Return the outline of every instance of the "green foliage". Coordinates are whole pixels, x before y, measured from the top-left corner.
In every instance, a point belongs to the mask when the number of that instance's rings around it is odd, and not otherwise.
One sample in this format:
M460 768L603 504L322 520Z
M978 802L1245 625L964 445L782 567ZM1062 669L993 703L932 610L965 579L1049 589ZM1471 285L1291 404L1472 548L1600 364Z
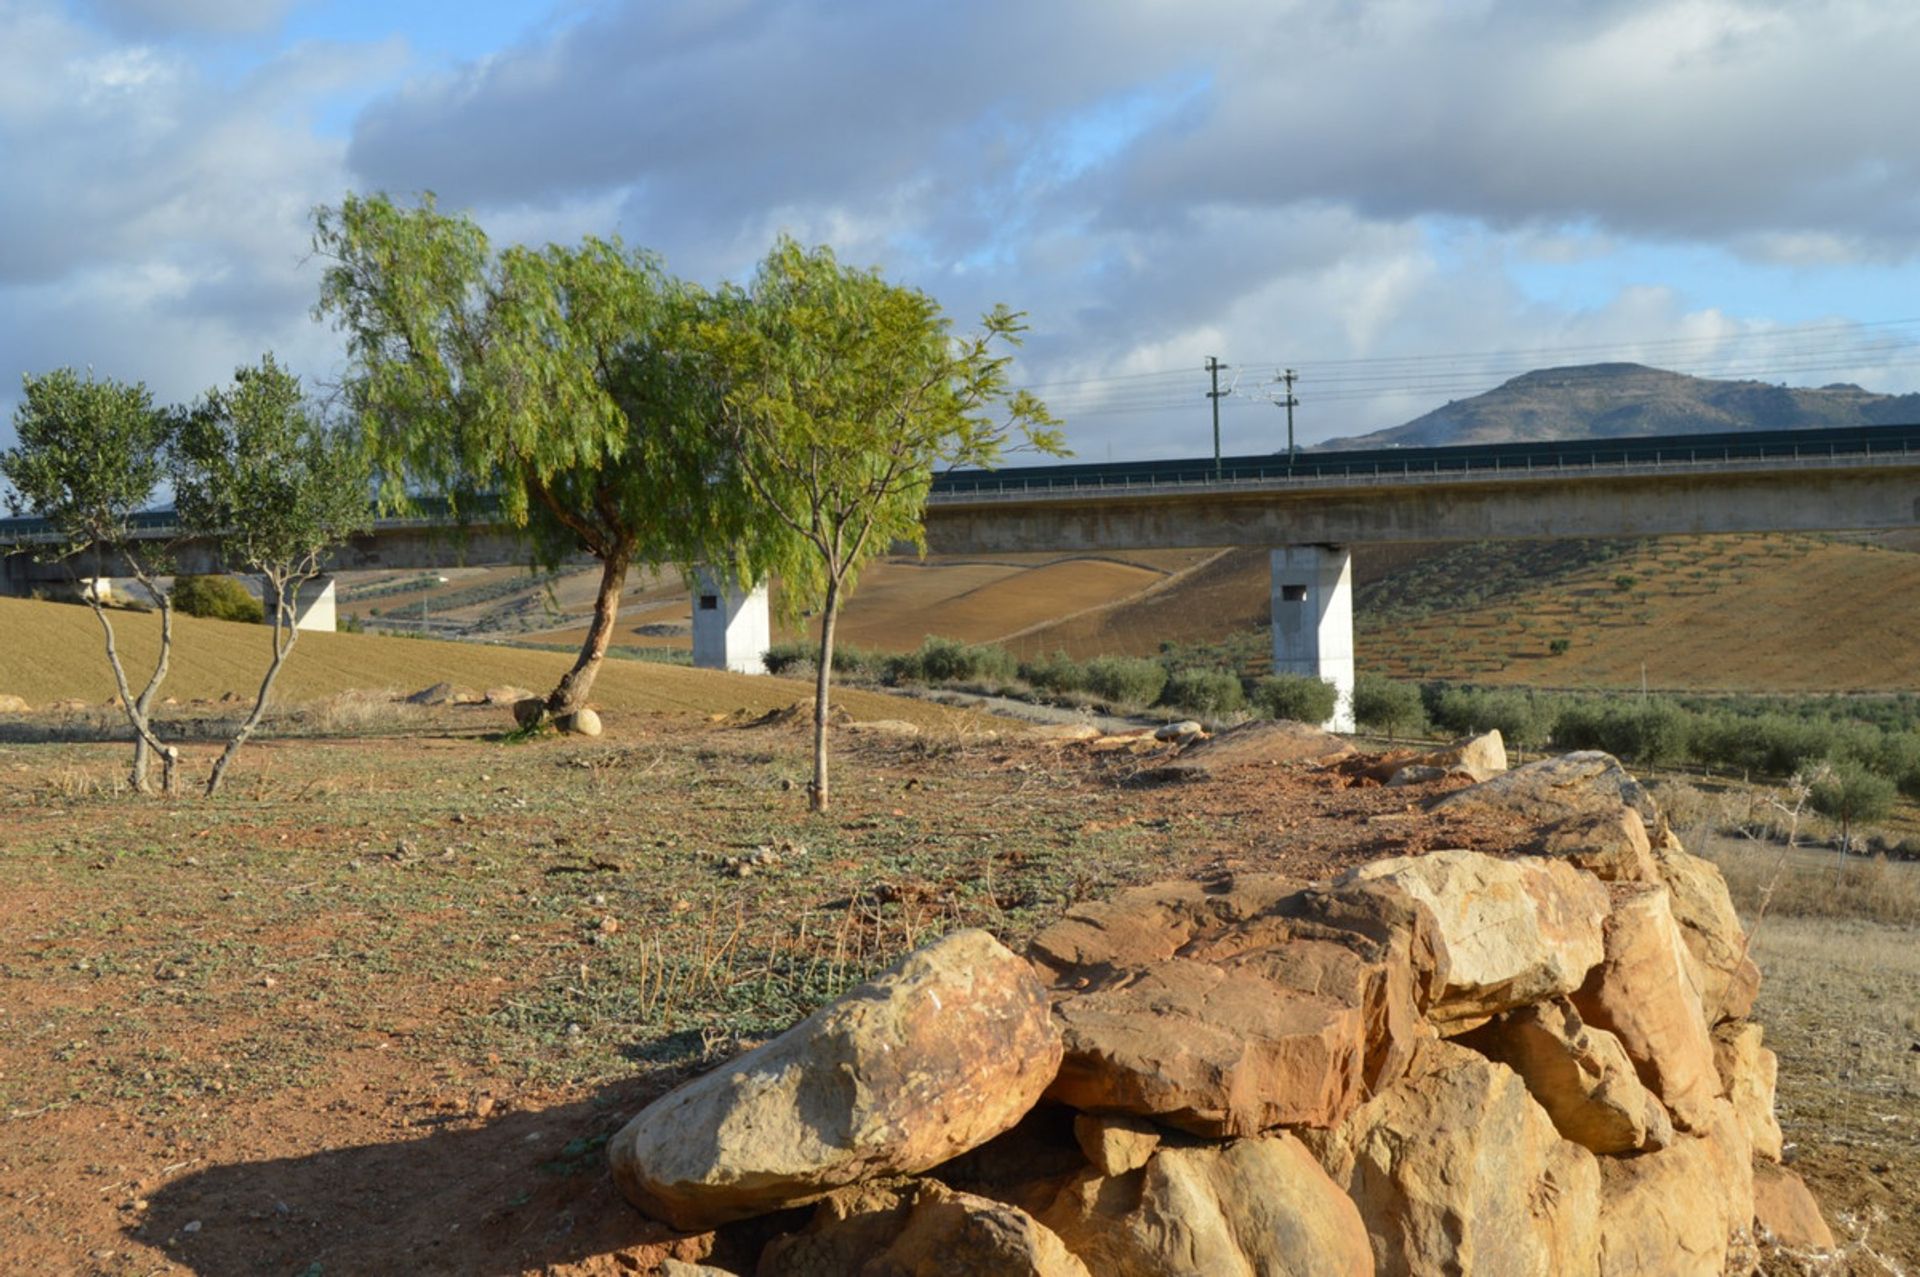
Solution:
M196 575L176 577L172 591L174 606L181 614L203 618L260 624L264 619L264 610L260 601L244 585L229 575Z
M1197 716L1215 717L1242 709L1247 704L1244 689L1239 676L1224 670L1186 668L1174 671L1168 678L1160 700L1166 705Z
M900 660L894 668L895 681L915 681L938 684L954 683L1008 682L1017 676L1017 661L1003 648L989 644L969 644L936 636L928 636L916 652Z
M1548 646L1551 655L1564 655L1570 650L1571 640L1564 637L1551 639Z
M1353 697L1353 712L1357 726L1386 735L1389 739L1416 732L1425 726L1425 710L1420 688L1417 684L1393 681L1377 675L1361 675L1356 679Z
M1452 688L1436 685L1425 690L1426 711L1434 725L1455 736L1498 730L1506 743L1520 749L1535 748L1545 744L1552 734L1559 706L1552 699L1526 691L1506 689L1493 690Z
M124 546L133 515L147 507L165 470L172 429L167 413L155 407L145 386L83 376L68 367L23 379L23 397L13 417L18 444L0 455L0 472L14 489L7 502L11 514L32 514L48 520L65 541L62 553Z
M1843 850L1850 843L1853 825L1883 820L1891 812L1897 789L1893 781L1855 763L1843 762L1832 766L1811 786L1808 804L1817 812L1841 823Z
M1281 674L1262 678L1254 688L1252 702L1268 717L1318 725L1332 718L1337 703L1338 690L1331 682L1302 675Z
M1056 651L1052 655L1020 664L1017 675L1038 691L1056 694L1068 694L1087 690L1087 674L1085 668L1062 651ZM1153 695L1159 695L1157 686Z
M1169 670L1161 662L1142 658L1098 657L1086 663L1083 669L1085 690L1114 706L1143 708L1159 701L1169 682Z

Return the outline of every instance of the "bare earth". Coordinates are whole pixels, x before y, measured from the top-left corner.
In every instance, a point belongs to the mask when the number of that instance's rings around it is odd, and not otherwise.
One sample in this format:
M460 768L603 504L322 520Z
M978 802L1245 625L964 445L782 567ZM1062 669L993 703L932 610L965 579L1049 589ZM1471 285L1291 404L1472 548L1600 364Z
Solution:
M1509 831L1425 815L1434 787L1390 791L1307 765L1247 765L1198 783L1139 784L1152 759L1087 753L956 720L911 734L842 731L835 811L820 818L802 812L807 741L794 726L711 723L694 716L614 716L606 739L502 742L493 714L441 709L395 720L379 738L271 741L247 754L222 800L140 800L112 792L125 747L0 738L0 1194L0 1272L105 1274L618 1273L649 1270L673 1240L615 1197L601 1147L627 1114L683 1077L769 1035L905 949L956 925L985 925L1015 944L1071 902L1149 879L1251 868L1319 878L1362 860L1449 845L1505 850ZM1909 1267L1920 1258L1920 1225L1906 1207L1920 1192L1920 1084L1913 934L1769 919L1754 949L1772 976L1760 1012L1782 1057L1782 1123L1838 1231Z

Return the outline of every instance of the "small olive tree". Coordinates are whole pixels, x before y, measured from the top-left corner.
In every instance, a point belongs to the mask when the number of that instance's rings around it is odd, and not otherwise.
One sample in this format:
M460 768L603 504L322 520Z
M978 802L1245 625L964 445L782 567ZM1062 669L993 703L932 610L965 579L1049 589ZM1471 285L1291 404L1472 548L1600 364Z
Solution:
M1843 855L1851 851L1853 827L1882 820L1892 811L1898 789L1894 781L1855 763L1843 762L1830 765L1810 784L1807 801L1814 811L1841 824L1840 848Z
M210 391L197 406L180 417L174 450L176 507L183 525L217 544L228 566L258 574L264 582L271 655L250 711L231 735L205 783L207 796L217 794L233 759L261 722L276 679L300 636L295 614L300 590L321 576L329 550L371 523L370 470L359 437L328 425L306 403L299 380L267 355L255 366L238 369L231 386Z
M588 633L575 663L547 698L547 712L561 717L584 704L613 634L625 579L633 564L690 566L731 539L726 521L743 517L737 486L712 481L724 463L714 429L713 383L687 354L698 291L669 276L655 257L611 241L497 249L471 218L439 212L430 194L416 208L401 208L385 195L349 197L316 213L315 250L328 261L316 312L346 331L352 368L347 387L366 434L387 506L405 509L422 493L445 499L457 517L496 516L529 534L535 561L550 568L583 551L600 562L601 576Z
M174 792L179 752L156 736L149 713L169 669L173 635L173 609L169 593L158 584L171 548L165 542L135 537L135 515L149 506L167 463L172 424L167 413L155 407L144 385L102 380L66 368L23 378L24 396L14 416L18 445L0 454L0 469L14 490L6 502L13 515L30 514L46 519L60 539L48 557L66 560L78 583L80 562L92 555L92 584L81 583L81 592L101 625L121 708L135 735L130 781L136 792L149 790L151 755L162 758L162 790ZM124 563L159 613L159 647L154 667L138 694L132 690L100 586L110 564Z
M843 267L827 248L806 249L784 237L764 260L750 285L728 287L714 300L700 338L722 391L718 407L731 462L725 486L740 485L755 500L758 514L742 544L780 576L783 610L818 609L821 619L814 711L814 767L808 793L812 811L829 806L826 730L836 621L863 565L901 541L924 547L922 512L936 466L994 464L1009 444L1060 452L1058 425L1036 397L1007 387L1008 348L1025 331L1019 316L1000 306L984 318L980 332L957 339L936 300L917 290L889 283L875 271Z

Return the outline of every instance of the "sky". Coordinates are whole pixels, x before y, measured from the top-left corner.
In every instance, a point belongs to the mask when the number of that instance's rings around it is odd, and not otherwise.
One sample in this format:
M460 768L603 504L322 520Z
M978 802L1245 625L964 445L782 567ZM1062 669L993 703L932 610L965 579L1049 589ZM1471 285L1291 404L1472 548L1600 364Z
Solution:
M1920 112L1920 7L1904 0L638 0L436 4L252 0L0 0L0 446L10 442L20 375L72 364L185 403L270 349L318 386L345 375L341 337L312 316L320 269L311 256L312 211L351 192L435 193L443 208L468 210L500 244L618 235L702 284L746 277L782 231L929 292L963 329L998 301L1025 312L1031 328L1014 370L1067 420L1069 444L1085 459L1205 454L1212 447L1205 360L1220 358L1225 452L1267 452L1285 442L1275 375L1293 367L1302 444L1396 424L1532 367L1629 358L1689 372L1903 392L1920 389Z

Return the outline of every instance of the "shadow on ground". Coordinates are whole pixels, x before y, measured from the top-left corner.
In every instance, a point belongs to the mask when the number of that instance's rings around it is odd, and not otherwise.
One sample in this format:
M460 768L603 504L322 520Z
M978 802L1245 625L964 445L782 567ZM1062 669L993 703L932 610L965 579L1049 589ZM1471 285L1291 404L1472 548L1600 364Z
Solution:
M662 1089L656 1084L628 1081L574 1104L498 1116L482 1125L457 1117L424 1138L317 1152L306 1156L211 1167L177 1180L154 1195L143 1223L128 1234L203 1277L247 1277L267 1273L304 1277L446 1273L488 1277L532 1271L578 1274L648 1273L667 1255L692 1259L706 1253L710 1238L686 1238L640 1215L619 1196L607 1170L604 1143L623 1121Z

